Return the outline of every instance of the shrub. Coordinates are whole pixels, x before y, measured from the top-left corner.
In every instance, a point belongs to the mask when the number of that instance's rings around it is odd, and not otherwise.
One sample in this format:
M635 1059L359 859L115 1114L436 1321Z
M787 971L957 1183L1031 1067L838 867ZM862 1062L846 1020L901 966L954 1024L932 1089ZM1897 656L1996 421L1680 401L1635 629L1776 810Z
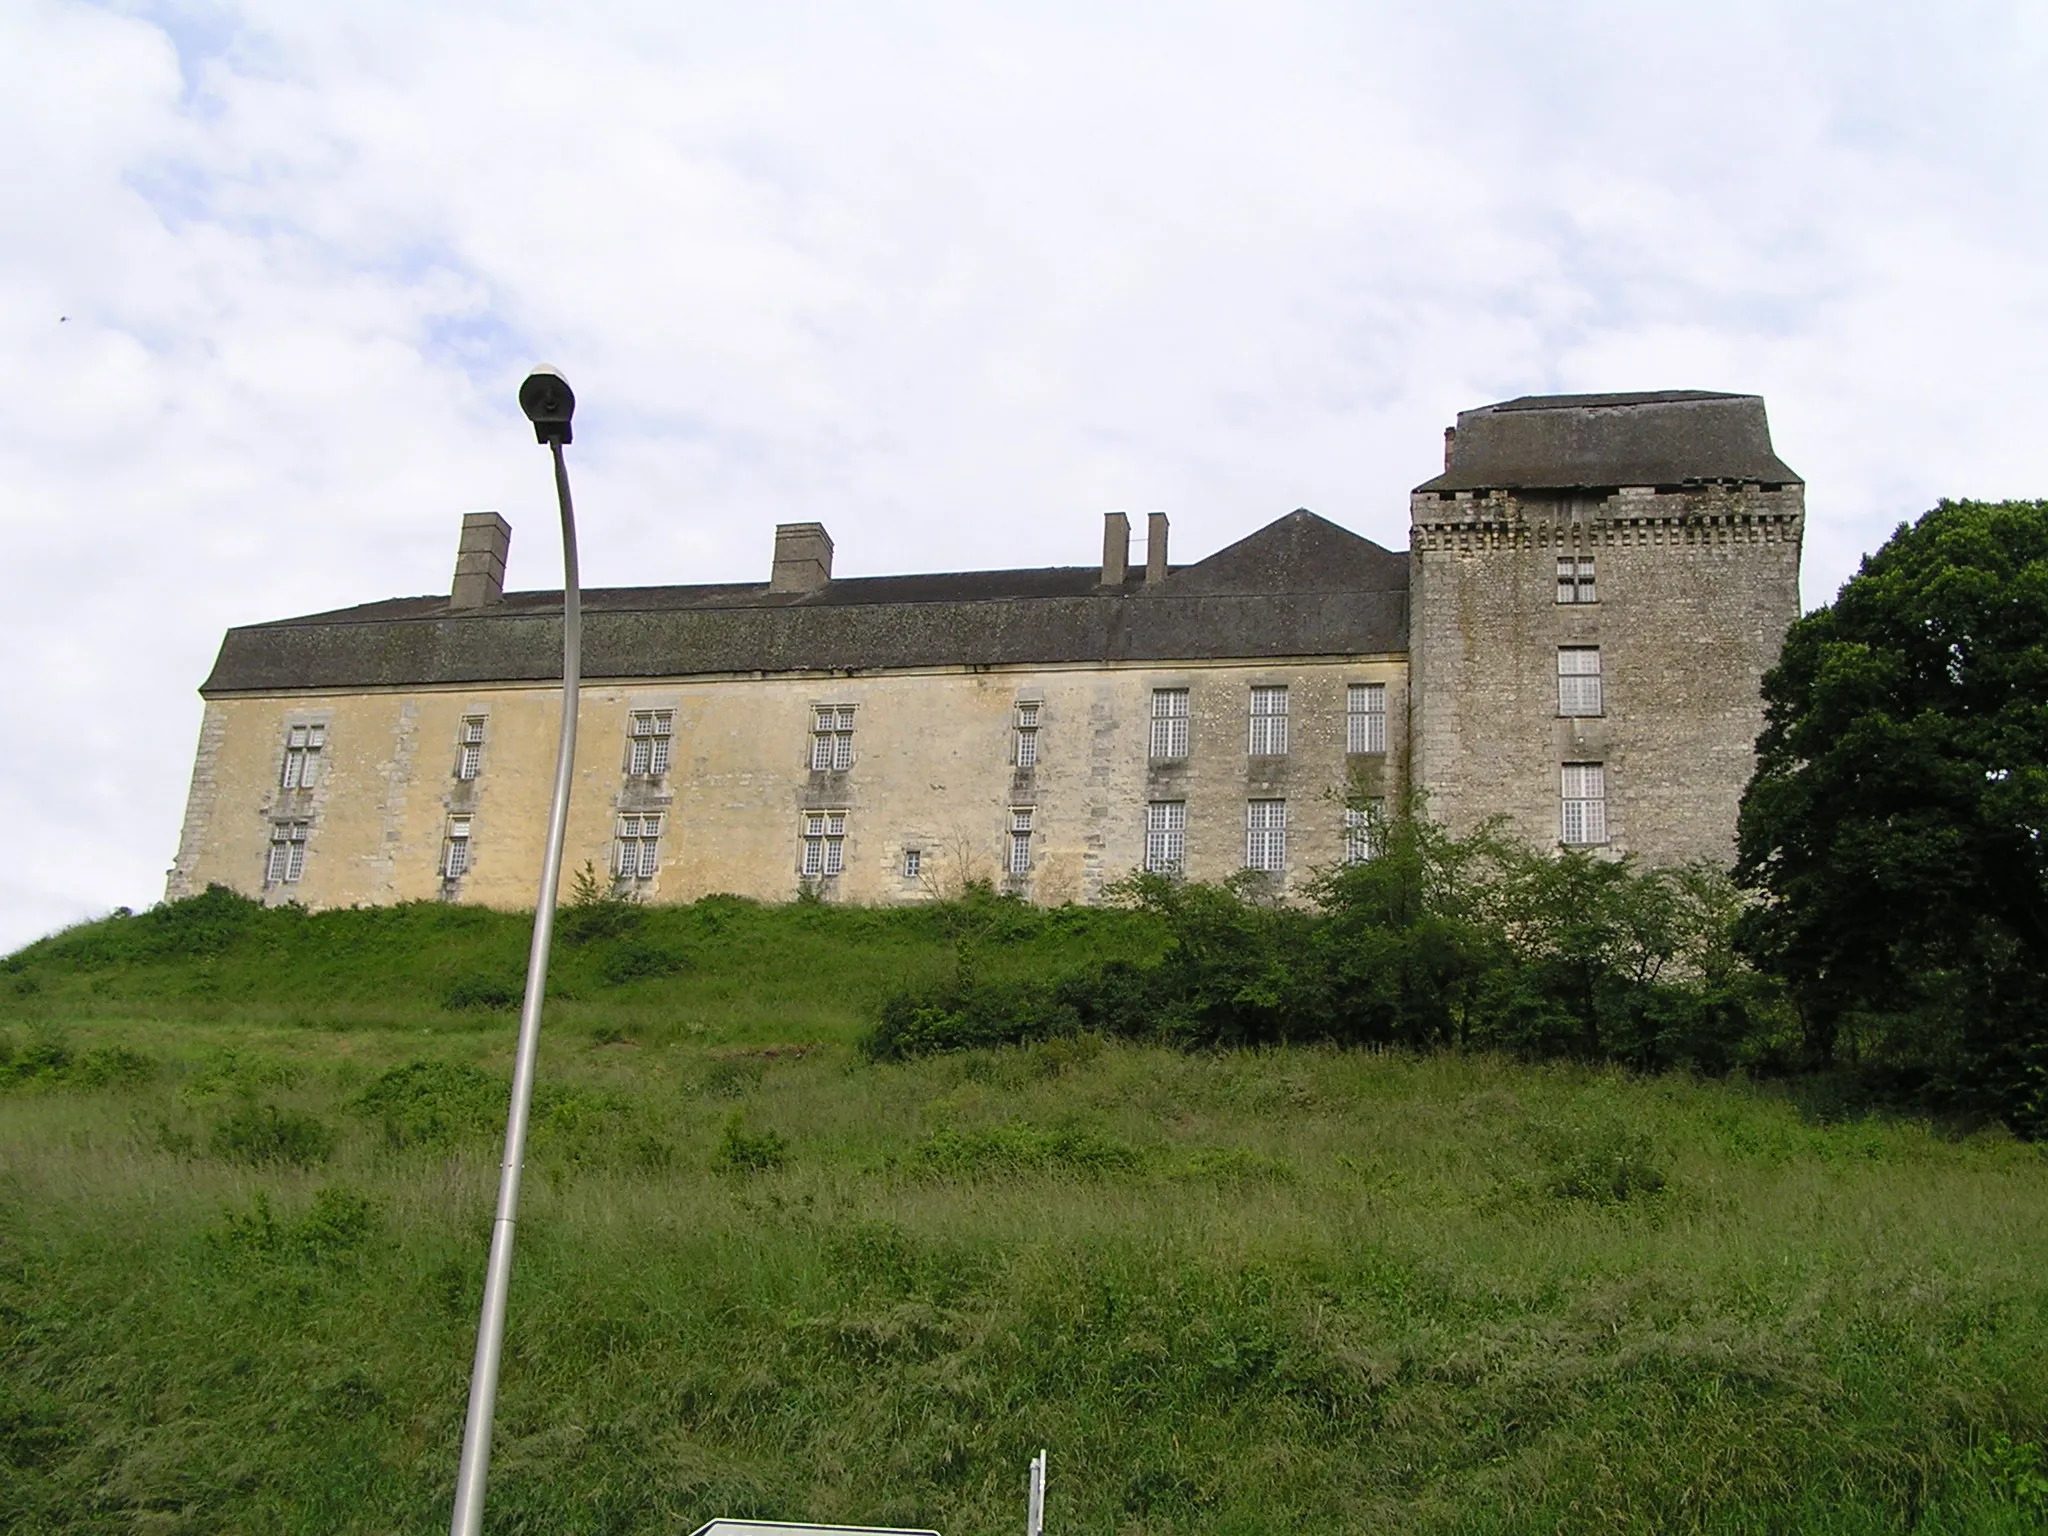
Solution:
M337 1136L327 1124L310 1113L245 1101L216 1124L209 1139L209 1148L216 1157L257 1165L277 1164L309 1168L327 1160L334 1148Z
M1500 1049L1526 1057L1618 1061L1642 1071L1684 1067L1715 1073L1773 1058L1792 1025L1783 990L1738 959L1731 938L1745 901L1723 874L1702 868L1660 872L1580 853L1548 854L1515 843L1492 828L1457 839L1410 809L1383 824L1381 853L1316 881L1309 909L1275 902L1250 878L1213 885L1138 874L1113 893L1158 922L1167 937L1166 953L1152 964L1107 961L1052 980L984 981L963 943L951 980L889 995L861 1046L873 1061L1070 1037L1160 1038L1200 1047L1324 1040L1349 1044Z
M16 1047L11 1036L0 1032L0 1089L12 1086L73 1086L86 1088L131 1087L154 1079L159 1066L153 1057L126 1047L103 1047L76 1054L59 1034L40 1032L24 1047Z
M305 1214L294 1220L282 1220L276 1215L267 1192L258 1191L247 1212L225 1212L219 1239L228 1249L274 1257L330 1261L350 1255L365 1246L378 1224L378 1210L373 1200L340 1187L326 1187L316 1192Z
M572 878L572 900L556 914L555 929L565 945L574 948L603 941L621 939L637 932L645 920L645 909L633 896L608 889L599 878L593 863L588 860Z
M884 1000L877 1023L860 1038L859 1049L871 1061L896 1061L941 1051L988 1047L1078 1033L1083 1025L1078 1011L1060 990L1040 981L977 982L957 979L937 985L897 991Z
M523 980L516 981L494 976L468 976L455 981L444 995L443 1006L451 1011L498 1011L516 1008L522 1002L524 989Z
M1668 1181L1662 1160L1648 1134L1607 1120L1589 1125L1574 1124L1539 1128L1534 1139L1540 1156L1550 1166L1542 1184L1547 1193L1558 1198L1602 1205L1614 1205L1664 1192Z
M786 1166L791 1151L787 1139L772 1129L750 1132L744 1130L741 1116L736 1112L727 1122L715 1158L716 1165L728 1171L747 1173L771 1171Z
M1092 1176L1135 1171L1145 1161L1138 1149L1125 1142L1083 1129L1048 1130L1019 1123L969 1130L945 1128L930 1133L911 1147L908 1162L915 1172L965 1178L1047 1172L1064 1172Z
M473 1066L417 1060L379 1075L350 1101L349 1109L381 1126L387 1145L395 1149L419 1146L443 1147L488 1134L504 1125L509 1102L508 1083Z
M60 1035L39 1031L26 1045L17 1046L10 1034L0 1034L0 1087L62 1081L69 1076L74 1058L68 1045Z
M671 948L636 938L618 943L605 954L599 965L600 978L608 985L622 985L635 980L675 975L686 969L687 961L681 953Z

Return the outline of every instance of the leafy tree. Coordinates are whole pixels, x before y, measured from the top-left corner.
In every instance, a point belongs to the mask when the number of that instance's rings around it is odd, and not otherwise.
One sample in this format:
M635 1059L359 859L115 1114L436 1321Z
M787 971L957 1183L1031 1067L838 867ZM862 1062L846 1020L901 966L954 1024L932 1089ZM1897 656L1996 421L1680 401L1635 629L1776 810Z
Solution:
M2048 615L2048 502L1943 502L1867 559L1833 604L1798 621L1764 687L1768 718L1741 813L1739 878L1765 898L1743 921L1744 947L1790 983L1803 1015L1806 1049L1817 1064L1849 1054L1934 1098L1982 1107L2038 1131L2048 1109Z

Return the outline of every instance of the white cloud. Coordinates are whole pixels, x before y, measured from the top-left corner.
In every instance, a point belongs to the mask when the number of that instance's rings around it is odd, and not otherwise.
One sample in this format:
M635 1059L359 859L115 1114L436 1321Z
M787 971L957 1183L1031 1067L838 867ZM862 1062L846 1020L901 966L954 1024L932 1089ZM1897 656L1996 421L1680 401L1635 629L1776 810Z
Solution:
M1087 561L1101 509L1170 510L1178 552L1203 552L1300 503L1399 546L1408 486L1428 475L1455 410L1528 390L1692 386L1764 392L1783 453L1809 480L1808 601L1824 600L1863 551L1941 494L2024 495L2043 488L2045 134L2035 102L2048 36L2035 8L1608 4L972 6L141 6L112 9L29 0L0 18L11 79L0 127L18 147L0 225L0 384L15 409L0 446L5 753L0 762L0 947L89 910L153 900L175 842L202 677L224 626L443 586L459 511L496 506L515 522L514 583L554 581L546 466L510 405L523 364L544 357L571 374L582 402L575 460L589 580L619 582L758 577L775 520L823 517L849 571Z

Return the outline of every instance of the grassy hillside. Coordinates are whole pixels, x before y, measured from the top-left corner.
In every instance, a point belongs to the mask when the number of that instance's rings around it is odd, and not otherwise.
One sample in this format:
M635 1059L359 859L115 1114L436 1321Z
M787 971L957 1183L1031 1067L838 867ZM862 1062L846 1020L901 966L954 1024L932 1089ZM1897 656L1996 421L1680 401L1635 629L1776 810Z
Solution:
M2048 1519L2048 1164L2038 1146L1840 1115L1763 1088L1466 1057L1301 1050L1196 1055L1075 1039L876 1067L850 1044L890 988L943 976L964 956L979 974L1048 975L1095 957L1156 953L1160 933L1131 913L1024 913L1000 904L886 913L719 901L570 925L551 1007L492 1481L494 1531L684 1532L715 1513L930 1525L953 1536L1017 1528L1026 1459L1050 1446L1052 1532L2032 1531ZM37 1532L424 1531L445 1527L490 1214L525 922L436 906L309 916L217 900L87 926L0 963L0 1527Z

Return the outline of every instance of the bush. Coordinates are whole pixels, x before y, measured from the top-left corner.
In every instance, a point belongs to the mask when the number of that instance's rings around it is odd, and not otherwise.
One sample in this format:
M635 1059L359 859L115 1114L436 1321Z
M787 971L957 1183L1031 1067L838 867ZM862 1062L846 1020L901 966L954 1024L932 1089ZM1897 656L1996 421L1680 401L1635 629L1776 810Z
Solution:
M326 1123L310 1113L245 1101L214 1126L208 1145L215 1157L257 1165L277 1164L298 1167L312 1167L327 1160L336 1145L336 1135Z
M132 1087L154 1079L160 1066L153 1057L126 1047L102 1047L75 1054L61 1035L45 1032L36 1034L26 1046L17 1047L11 1036L0 1032L0 1088L72 1086L86 1088Z
M727 1122L715 1158L716 1165L728 1171L748 1173L771 1171L785 1166L789 1159L789 1142L773 1129L751 1132L744 1130L741 1116L736 1112Z
M381 1126L387 1145L395 1149L414 1147L447 1147L503 1128L509 1104L509 1085L503 1080L472 1066L418 1060L382 1073L350 1101L349 1109Z
M598 972L607 985L621 985L637 980L670 976L680 973L687 967L687 960L679 951L638 938L616 944L601 960Z
M1142 1154L1128 1143L1084 1129L1047 1130L1027 1125L1012 1124L977 1130L940 1129L927 1135L911 1147L908 1164L915 1171L942 1176L967 1177L1046 1172L1064 1172L1092 1176L1134 1171L1144 1163Z
M935 1052L998 1046L1079 1033L1082 1017L1068 996L1086 990L1072 984L1060 990L1038 981L979 982L957 978L949 983L897 991L884 1000L877 1023L858 1042L862 1054L872 1061L899 1061Z
M329 1187L317 1191L305 1215L293 1220L280 1220L274 1211L267 1192L258 1191L248 1212L226 1212L219 1238L228 1249L269 1256L331 1262L359 1251L374 1233L379 1219L376 1204L369 1198L341 1188Z
M983 980L973 947L961 943L951 979L887 996L861 1048L877 1061L1091 1034L1208 1047L1324 1040L1348 1044L1496 1049L1527 1057L1617 1061L1642 1071L1683 1067L1718 1074L1769 1057L1792 1027L1783 992L1736 957L1731 936L1745 904L1726 877L1704 868L1662 872L1572 851L1552 856L1514 843L1491 828L1456 839L1411 810L1385 823L1379 856L1333 872L1312 887L1312 907L1279 904L1251 877L1213 885L1139 874L1113 890L1123 902L1158 920L1169 942L1153 964L1107 961L1054 980Z
M1553 1197L1610 1206L1662 1193L1668 1183L1663 1163L1647 1133L1609 1123L1592 1126L1554 1127L1539 1135L1539 1147L1550 1169L1544 1187Z
M573 877L571 901L556 914L555 930L565 945L572 948L627 937L637 932L645 920L645 908L631 896L608 889L600 880L591 861L587 861Z
M443 998L443 1006L451 1011L498 1011L516 1009L523 1000L524 988L523 980L515 981L493 976L469 976L457 980L449 988Z

